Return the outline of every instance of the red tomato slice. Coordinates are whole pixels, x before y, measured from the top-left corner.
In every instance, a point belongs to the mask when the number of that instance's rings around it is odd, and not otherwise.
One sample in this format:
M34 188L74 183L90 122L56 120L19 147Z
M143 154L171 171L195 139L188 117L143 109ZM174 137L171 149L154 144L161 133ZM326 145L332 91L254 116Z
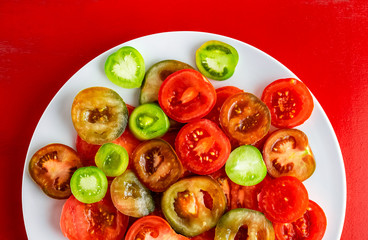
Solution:
M216 102L216 93L214 88L208 79L206 79L200 72L190 69L185 69L176 72L168 76L160 87L158 98L159 103L164 112L171 118L176 121L184 123L199 119L208 114L214 106Z
M327 224L327 220L325 214L320 206L316 203L310 200L309 199L309 204L306 211L302 217L293 222L289 223L275 223L273 224L275 231L276 236L278 240L320 240L323 238L326 228Z
M189 239L181 235L175 233L166 220L158 216L146 216L136 220L133 224L129 229L126 235L125 240L149 240L153 239L164 240L187 240Z
M102 145L96 145L88 143L81 138L79 137L81 136L77 135L76 142L76 149L81 159L83 166L96 166L95 161L95 156L98 150L101 146Z
M216 103L214 107L211 111L211 112L204 117L220 125L219 118L221 108L226 99L235 94L241 92L243 92L243 90L233 86L226 86L224 87L223 87L216 89L216 93L217 97Z
M312 112L314 107L313 98L311 94L308 89L303 82L293 78L289 78L285 79L280 79L273 82L267 86L264 90L261 98L266 104L270 110L271 114L271 121L273 126L280 128L292 128L296 126L300 125L306 121L310 116Z
M272 180L266 185L262 189L259 195L259 207L268 219L273 222L285 223L292 222L301 217L305 212L307 208L309 200L307 190L301 181L294 177L288 176L284 176Z
M181 160L184 167L193 172L202 175L213 173L223 167L230 154L231 148L230 142L226 135L222 131L215 123L207 119L201 119L187 124L181 129L177 136L175 143L175 148L179 158Z
M66 237L71 240L118 240L122 239L126 231L128 225L129 217L120 213L114 206L108 193L105 198L98 202L90 204L85 204L80 202L72 195L65 203L62 210L60 222L61 230Z

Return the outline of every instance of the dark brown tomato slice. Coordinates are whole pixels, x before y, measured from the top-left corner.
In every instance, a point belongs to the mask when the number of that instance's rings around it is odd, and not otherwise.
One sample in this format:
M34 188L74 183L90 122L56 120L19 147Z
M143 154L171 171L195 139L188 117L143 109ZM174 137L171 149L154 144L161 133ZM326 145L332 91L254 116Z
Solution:
M308 179L313 173L316 167L314 156L308 143L308 139L305 133L296 129L282 129L274 132L269 136L264 145L263 152L263 157L269 173L272 177L289 176L293 176L297 178L301 181Z
M207 78L197 71L190 69L185 69L176 72L167 77L160 87L158 98L159 104L168 117L169 117L176 121L184 123L199 119L208 114L214 106L216 102L216 94L215 89Z
M113 205L109 194L107 194L105 198L98 202L90 204L86 204L78 201L74 196L71 196L65 203L62 210L60 222L61 231L63 232L64 236L71 240L119 240L123 238L128 225L129 217L119 212Z
M103 87L90 87L79 92L75 97L72 105L71 114L74 127L81 138L91 144L101 145L116 139L123 133L127 125L128 117L128 110L125 103L118 93L111 89Z
M181 129L177 136L175 143L175 149L184 167L188 169L188 170L197 174L204 175L212 173L223 167L230 154L231 148L230 142L227 137L217 125L217 124L207 119L199 119L201 120L194 121L187 124Z
M225 132L230 138L235 140L240 145L248 145L257 143L260 140L267 134L270 128L271 119L270 118L270 112L268 108L261 100L251 93L244 92L238 93L228 98L223 105L220 112L220 122L221 126Z
M133 162L132 166L137 175L139 179L146 187L155 192L161 192L165 191L168 187L174 183L182 176L183 172L183 168L181 163L172 147L165 141L161 139L153 139L144 142L137 147L133 153L132 158Z
M216 103L214 107L211 111L211 112L204 117L220 125L219 118L221 108L226 99L231 96L237 93L242 92L244 91L234 86L225 86L223 87L217 88L216 91L217 98Z
M29 164L29 173L33 180L40 186L44 193L53 198L60 199L66 199L71 195L70 184L70 180L74 172L80 167L82 167L81 161L76 151L68 146L61 144L50 144L38 150L32 157Z

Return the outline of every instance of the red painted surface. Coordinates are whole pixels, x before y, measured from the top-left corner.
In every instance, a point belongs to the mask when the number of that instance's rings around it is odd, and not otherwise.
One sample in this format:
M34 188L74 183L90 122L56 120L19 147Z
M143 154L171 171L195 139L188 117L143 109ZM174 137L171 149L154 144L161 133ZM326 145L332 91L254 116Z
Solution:
M0 239L26 239L21 208L21 183L24 161L29 142L38 121L49 102L62 85L79 69L96 56L108 49L128 40L145 35L164 31L185 30L205 31L225 35L248 43L266 52L283 63L304 81L319 101L329 117L340 143L345 163L348 189L346 218L342 239L368 239L368 233L365 226L368 219L367 199L368 195L367 160L368 86L368 1L332 0L303 0L267 1L238 0L219 3L213 1L147 1L147 3L135 1L103 0L80 1L0 0L0 95L1 99L0 138L1 176L0 186L1 192L0 203Z

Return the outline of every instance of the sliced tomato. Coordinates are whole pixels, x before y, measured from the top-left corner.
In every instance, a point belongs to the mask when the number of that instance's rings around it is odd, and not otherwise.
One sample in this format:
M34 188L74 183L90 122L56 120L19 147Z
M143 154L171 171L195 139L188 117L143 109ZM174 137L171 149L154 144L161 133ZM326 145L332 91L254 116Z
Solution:
M46 194L50 197L58 199L66 199L71 195L70 180L73 174L78 168L82 167L82 163L76 151L68 146L61 144L49 144L38 150L32 157L29 163L29 173L32 178L39 186L43 191Z
M226 207L226 198L217 182L208 176L192 176L180 180L169 187L164 193L162 199L162 210L167 220L175 231L189 237L197 236L209 230L215 226L219 219L225 211Z
M112 203L108 194L104 199L98 202L90 204L86 204L79 201L72 195L65 203L62 210L60 222L61 231L63 232L64 236L71 240L118 240L122 239L126 231L129 219L129 217L124 215L117 210Z
M309 200L309 203L306 211L302 217L293 222L289 223L274 223L274 227L276 236L278 240L320 240L323 238L326 228L327 224L327 220L324 212L322 208L318 204L313 201Z
M225 169L224 167L211 174L210 175L213 179L217 181L226 197L227 201L227 209L230 209L231 205L230 197L231 193L231 181L227 175L225 171Z
M175 143L175 148L179 157L185 167L192 172L203 175L212 173L223 167L230 154L231 148L230 142L226 135L222 131L215 123L207 119L201 119L187 124L181 129L177 136Z
M296 129L281 129L272 133L265 142L263 150L263 157L269 173L272 177L289 176L293 176L297 178L301 181L308 179L313 173L316 167L314 156L308 143L308 139L305 133Z
M257 143L260 140L267 134L270 128L271 119L269 110L265 104L253 94L245 92L241 92L231 96L224 103L220 111L220 123L222 128L229 137L234 140L240 145L249 145Z
M151 240L155 239L160 240L189 240L189 239L181 235L175 233L166 220L161 217L155 216L146 216L141 218L134 222L134 223L129 229L126 235L125 240Z
M77 135L76 140L76 149L81 159L83 166L95 166L95 156L98 150L101 146L102 145L96 145L88 143L82 139L79 135Z
M199 119L208 114L214 106L216 102L216 93L214 87L207 78L197 71L190 69L185 69L176 72L168 76L161 86L159 91L158 100L161 107L168 116L176 121L184 123Z
M309 200L307 190L301 181L294 177L288 176L284 176L272 180L266 185L262 189L259 195L259 207L268 219L273 222L285 223L292 222L296 220L302 216L305 212L307 208Z
M165 191L168 187L174 183L182 176L183 172L183 168L181 163L172 147L165 141L161 139L151 139L153 140L146 141L139 145L135 150L132 157L133 162L132 166L137 175L137 176L144 185L151 190L157 192L161 192Z
M196 240L214 240L215 236L215 228L213 228L201 234L191 238L189 239Z
M255 210L260 211L259 207L258 206L258 196L262 189L264 185L266 185L272 179L267 174L263 181L255 185L251 186L242 186L230 181L230 190L231 188L230 197L230 209L243 208L251 209Z
M221 108L226 99L231 96L237 93L242 92L244 91L234 86L224 86L226 87L221 87L216 89L216 94L217 98L216 103L214 107L211 111L211 112L204 117L220 125L219 118Z
M268 85L264 90L261 98L266 104L270 110L271 113L272 125L279 128L291 128L302 124L309 118L312 113L314 107L313 98L310 92L304 83L296 79L292 78L286 78L277 80Z

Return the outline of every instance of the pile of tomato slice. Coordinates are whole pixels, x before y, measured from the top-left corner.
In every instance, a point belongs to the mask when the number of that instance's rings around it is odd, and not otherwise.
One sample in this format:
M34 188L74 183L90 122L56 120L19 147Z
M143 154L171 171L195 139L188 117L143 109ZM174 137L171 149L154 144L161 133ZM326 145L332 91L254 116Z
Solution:
M125 239L129 240L158 239L217 239L306 239L313 240L322 239L326 228L326 216L318 204L310 200L303 181L311 177L316 167L315 160L306 135L301 131L293 128L305 122L311 115L313 108L313 99L306 86L300 81L292 78L276 80L266 87L261 98L236 87L228 86L215 89L205 75L186 64L171 60L159 63L147 71L151 79L144 79L143 85L155 81L155 92L144 92L144 102L137 108L127 105L110 89L92 88L81 91L89 98L78 95L73 105L72 116L78 135L76 141L76 151L61 144L47 146L39 150L30 161L29 170L32 177L51 198L68 198L63 208L60 224L63 234L71 239ZM215 55L209 51L234 52L233 47L228 51L215 40L210 47L206 46L204 54ZM95 168L96 164L106 175L107 186L96 179L88 168ZM211 60L199 69L204 69L220 78L224 75L209 69ZM108 148L107 142L112 146L124 147L122 156L120 148ZM86 167L83 175L76 177L75 173ZM237 64L237 54L234 60L226 62ZM279 129L271 131L271 125ZM152 97L154 102L145 102ZM236 66L226 66L234 70Z

